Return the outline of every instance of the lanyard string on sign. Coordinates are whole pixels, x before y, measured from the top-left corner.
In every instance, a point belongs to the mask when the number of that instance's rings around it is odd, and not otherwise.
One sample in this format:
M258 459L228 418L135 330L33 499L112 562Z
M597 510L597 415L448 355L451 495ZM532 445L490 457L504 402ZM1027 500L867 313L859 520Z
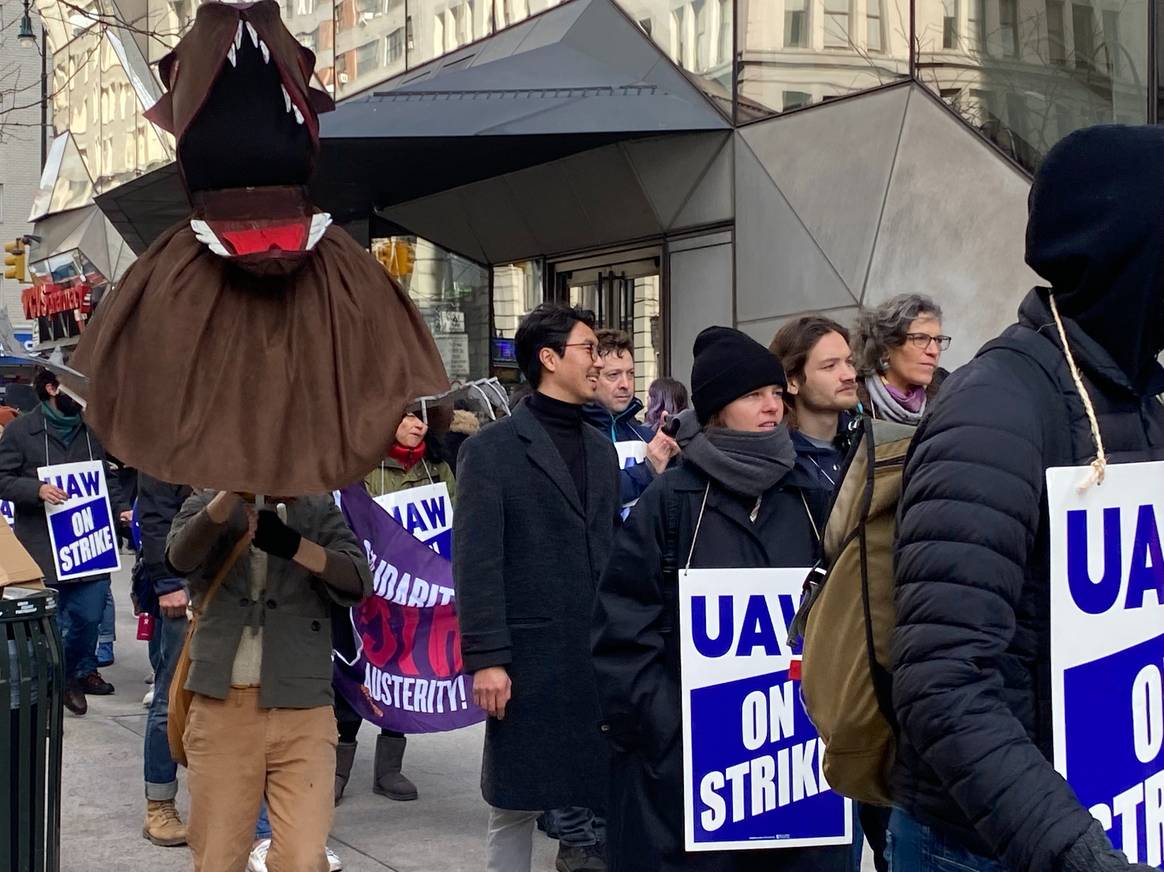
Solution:
M49 441L47 425L46 423L45 436L45 466L53 465L52 464L49 454ZM85 431L89 460L94 460L91 441L87 427L86 426Z

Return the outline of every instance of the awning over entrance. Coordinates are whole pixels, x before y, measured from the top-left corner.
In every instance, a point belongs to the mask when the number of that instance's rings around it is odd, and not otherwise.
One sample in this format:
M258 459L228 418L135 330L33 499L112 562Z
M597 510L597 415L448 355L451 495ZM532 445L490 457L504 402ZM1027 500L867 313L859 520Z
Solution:
M652 42L611 0L574 0L383 84L372 92L343 101L336 112L322 116L322 158L312 192L317 203L341 222L363 219L380 210L620 142L674 133L727 132L732 126L693 81L669 61ZM98 204L134 249L140 252L163 230L187 215L186 200L174 166L162 168L98 197Z

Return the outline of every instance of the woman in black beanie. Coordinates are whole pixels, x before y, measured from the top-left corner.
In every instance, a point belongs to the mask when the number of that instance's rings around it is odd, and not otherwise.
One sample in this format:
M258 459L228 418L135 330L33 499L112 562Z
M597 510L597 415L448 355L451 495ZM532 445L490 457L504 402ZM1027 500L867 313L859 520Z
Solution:
M757 342L731 327L711 327L700 333L695 342L691 392L694 409L681 413L678 440L683 449L681 464L656 479L644 493L618 537L599 588L592 632L592 647L606 732L613 745L607 852L609 872L847 872L852 868L851 847L695 852L684 851L678 568L741 568L810 567L816 560L819 544L807 497L814 484L795 470L795 452L783 416L784 373L777 358Z

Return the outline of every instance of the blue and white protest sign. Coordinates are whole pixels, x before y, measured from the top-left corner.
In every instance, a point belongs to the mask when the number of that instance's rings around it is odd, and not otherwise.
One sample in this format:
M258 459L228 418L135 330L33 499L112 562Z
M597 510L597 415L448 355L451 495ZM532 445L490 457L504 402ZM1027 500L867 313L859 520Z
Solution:
M121 565L114 518L110 504L103 462L93 460L40 467L37 472L40 480L54 485L69 495L68 501L60 505L45 505L49 534L58 577L61 581L106 574L119 570Z
M1160 526L1164 519L1164 462L1108 465L1104 484L1080 491L1079 486L1090 470L1084 467L1047 470L1050 528L1051 668L1055 765L1119 849L1132 861L1160 867L1164 860L1164 557Z
M801 703L800 682L789 675L792 653L786 641L808 569L692 569L679 572L683 722L685 841L687 851L797 847L851 844L852 838L851 801L831 791L823 774L822 743Z
M626 469L644 461L646 457L647 442L640 441L622 441L614 443L617 454L620 469Z
M614 443L617 454L620 471L628 469L642 462L646 459L647 442L639 441L622 441ZM624 522L629 515L629 511L638 502L637 500L624 504L621 516Z
M397 491L375 498L375 502L387 511L413 536L447 559L452 559L452 534L453 508L447 486L443 481L435 484Z

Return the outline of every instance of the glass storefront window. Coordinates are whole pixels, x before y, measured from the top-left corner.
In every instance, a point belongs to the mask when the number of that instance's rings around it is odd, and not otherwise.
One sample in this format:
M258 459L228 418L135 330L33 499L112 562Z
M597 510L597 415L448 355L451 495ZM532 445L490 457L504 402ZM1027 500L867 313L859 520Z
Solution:
M71 343L78 338L92 312L100 302L109 285L108 280L78 248L29 264L29 272L32 284L21 292L25 317L36 322L38 343Z
M489 376L490 370L489 271L478 264L450 252L429 241L413 236L394 236L372 239L372 253L399 283L419 309L435 340L450 380L455 383Z
M916 77L943 98L964 120L1030 172L1052 146L1073 129L1099 123L1145 124L1148 120L1148 3L1144 0L1121 3L1099 0L1066 3L1062 0L915 0L918 53Z
M910 29L908 5L884 0L766 0L762 2L742 2L738 3L737 29L740 55L736 70L738 94L737 121L783 112L908 78Z
M662 349L662 323L660 257L655 250L637 250L632 252L587 258L582 260L554 264L556 297L594 311L598 326L622 331L633 338L635 349L635 371L636 393L644 399L650 383L663 372Z
M506 385L516 385L521 379L515 356L514 339L521 319L544 300L544 268L541 260L500 265L493 267L493 337L491 343L491 373Z

